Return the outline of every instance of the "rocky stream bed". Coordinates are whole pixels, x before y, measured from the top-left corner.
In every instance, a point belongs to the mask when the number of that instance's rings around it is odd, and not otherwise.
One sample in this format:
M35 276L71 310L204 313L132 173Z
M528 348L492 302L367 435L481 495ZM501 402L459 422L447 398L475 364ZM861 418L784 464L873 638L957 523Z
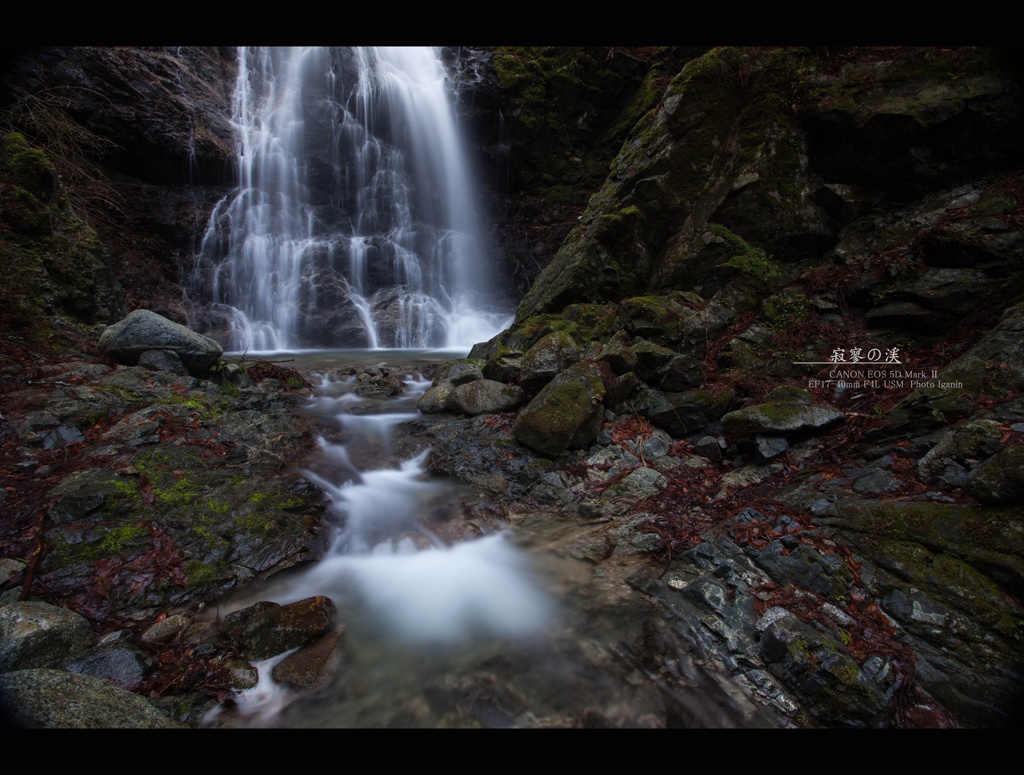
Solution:
M608 405L597 399L593 440L557 454L540 452L516 439L519 411L482 411L465 390L438 412L436 392L493 382L495 359L452 361L440 369L379 362L336 372L366 401L387 404L425 376L435 384L418 401L423 410L396 435L391 464L429 447L425 476L460 483L456 505L427 515L430 527L451 546L505 529L543 571L562 613L543 645L512 641L457 658L423 687L382 709L361 698L361 679L346 660L345 622L324 595L286 604L226 602L318 560L327 548L331 517L320 490L298 472L316 463L316 434L331 432L315 414L304 410L317 378L270 364L250 364L251 379L200 379L84 358L5 371L5 507L2 689L11 723L30 727L232 725L257 723L231 711L234 695L257 684L255 662L297 648L273 669L274 681L301 697L272 724L313 725L317 707L353 704L346 723L359 726L666 727L934 727L1011 725L1020 689L1019 512L1014 467L994 468L1022 448L1024 405L1015 397L921 440L851 445L849 418L792 387L767 396L775 419L734 411L694 434L668 433L636 410L639 399ZM962 488L948 483L957 467L967 476ZM780 407L798 420L779 421ZM208 712L227 703L214 723ZM516 381L531 384L522 366Z

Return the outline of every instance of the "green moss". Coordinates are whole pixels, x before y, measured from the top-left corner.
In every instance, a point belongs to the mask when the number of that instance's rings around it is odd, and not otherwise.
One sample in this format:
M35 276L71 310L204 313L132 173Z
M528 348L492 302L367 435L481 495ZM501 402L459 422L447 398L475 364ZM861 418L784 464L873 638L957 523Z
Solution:
M158 501L172 508L178 508L195 503L200 493L200 488L193 482L183 477L175 481L169 486L154 486L153 491Z
M0 296L5 300L0 315L0 328L16 332L37 349L63 351L73 347L75 329L98 322L106 322L121 309L121 291L111 273L109 261L95 233L76 216L59 183L58 176L45 151L29 146L21 133L0 133L0 258L5 270L0 276ZM54 317L64 318L60 326L54 326Z
M197 559L186 562L185 569L187 579L188 586L201 586L215 579L218 574L214 566L203 562Z
M565 308L562 313L565 319L573 324L568 333L578 342L582 344L592 341L605 341L613 331L615 306L607 304L574 304Z
M896 502L843 503L840 512L843 520L853 520L865 541L864 548L877 563L951 610L960 612L982 629L972 638L965 632L944 643L970 664L980 664L997 644L991 636L1002 638L1006 644L1017 644L1021 636L1021 616L999 584L1018 597L1024 589L1024 563L1021 539L1024 529L1019 510L1012 507L996 508L958 504Z
M134 404L142 400L140 394L123 386L114 384L101 384L96 389L108 395L113 396L122 400L129 404Z
M114 488L124 499L133 500L141 500L141 496L137 485L134 481L130 481L122 479L114 479L112 482Z
M141 548L149 534L148 528L142 523L128 523L109 528L101 539L71 544L59 535L52 539L48 548L47 570L50 571L73 565L93 562L109 557L126 553L129 549Z
M242 531L249 534L258 533L269 533L277 531L277 525L274 516L274 512L266 511L250 512L234 518L233 523Z
M724 241L732 255L722 265L737 270L742 276L752 281L762 290L774 290L788 278L780 267L772 261L762 248L752 246L740 237L722 225L712 223L707 225L710 232Z
M762 301L762 314L769 328L776 330L784 329L805 321L814 310L813 306L805 294L798 292L784 294L778 294Z
M198 412L202 420L210 420L215 419L223 414L223 407L217 406L211 401L207 401L194 394L189 394L185 395L177 393L172 393L167 397L166 401L170 404L184 407L191 412Z

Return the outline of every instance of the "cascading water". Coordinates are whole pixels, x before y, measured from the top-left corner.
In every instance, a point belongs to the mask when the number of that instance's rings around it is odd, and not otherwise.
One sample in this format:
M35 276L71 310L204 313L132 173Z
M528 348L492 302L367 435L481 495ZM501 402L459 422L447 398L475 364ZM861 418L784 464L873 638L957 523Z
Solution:
M259 591L259 598L283 604L321 594L333 599L346 629L345 648L347 663L363 686L361 701L354 701L341 686L335 687L332 700L314 710L290 704L300 697L270 680L273 660L262 665L259 685L237 697L237 710L248 723L344 726L379 725L395 695L410 691L433 677L440 665L458 661L462 652L483 646L506 648L541 636L555 623L555 607L545 584L526 555L503 531L452 543L443 539L430 527L431 515L458 512L459 494L452 482L424 477L425 450L389 468L380 465L396 459L392 448L397 428L418 416L414 404L431 383L421 379L408 384L404 395L387 400L362 399L357 393L358 380L326 377L305 409L319 425L329 427L332 440L320 437L321 455L303 474L325 492L337 521L332 545L320 562Z
M215 208L196 259L189 292L207 306L195 324L233 349L255 351L306 348L465 348L490 338L508 324L511 315L495 310L485 239L481 238L480 206L449 98L447 75L435 49L401 48L241 48L232 119L238 134L239 188Z

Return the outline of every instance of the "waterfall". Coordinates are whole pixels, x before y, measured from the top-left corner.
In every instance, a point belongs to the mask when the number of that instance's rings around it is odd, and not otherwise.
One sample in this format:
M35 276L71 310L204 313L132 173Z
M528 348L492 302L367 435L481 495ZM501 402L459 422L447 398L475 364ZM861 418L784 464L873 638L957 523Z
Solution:
M486 241L481 236L484 217L449 96L449 80L436 50L420 47L374 48L241 48L231 116L238 135L238 189L214 208L189 281L190 295L204 305L197 327L236 350L280 350L315 347L348 348L467 348L494 335L510 322L511 313L495 310Z

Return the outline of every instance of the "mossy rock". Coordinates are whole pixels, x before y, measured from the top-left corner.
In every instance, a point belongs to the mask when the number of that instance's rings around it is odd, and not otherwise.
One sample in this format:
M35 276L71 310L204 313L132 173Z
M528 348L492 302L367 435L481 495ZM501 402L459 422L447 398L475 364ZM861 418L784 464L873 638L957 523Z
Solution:
M673 393L654 390L641 391L634 402L635 410L648 419L651 423L676 437L682 437L703 430L723 416L729 409L735 399L735 393L730 389L715 394L702 389L696 389L678 393Z
M737 435L772 434L799 434L817 430L843 419L844 414L830 405L824 404L809 406L793 402L759 404L731 412L722 417L723 430L727 433Z
M520 378L523 389L531 392L540 389L558 374L580 359L580 349L573 337L564 331L554 331L543 337L524 354L520 367Z
M841 643L831 638L793 616L784 616L768 625L760 639L759 649L771 672L799 697L816 720L829 726L863 728L879 728L887 725L893 714L893 705L878 685L871 681Z
M525 408L520 411L512 430L513 436L522 443L545 454L557 456L569 449L585 447L595 439L603 419L605 387L600 370L591 362L581 361L565 369L543 388Z
M1018 444L999 451L974 470L964 484L964 490L983 503L990 505L1010 505L1024 503L1024 445Z
M968 504L924 503L901 501L869 501L840 502L837 506L838 517L821 518L822 523L853 532L858 544L867 545L889 539L917 543L934 553L948 553L961 559L1003 586L1014 595L1024 596L1024 519L1019 510L1012 506L998 508Z
M695 315L693 310L680 302L671 295L649 295L627 298L619 304L615 319L615 328L624 330L634 337L638 337L662 346L677 348L687 332L686 321Z

